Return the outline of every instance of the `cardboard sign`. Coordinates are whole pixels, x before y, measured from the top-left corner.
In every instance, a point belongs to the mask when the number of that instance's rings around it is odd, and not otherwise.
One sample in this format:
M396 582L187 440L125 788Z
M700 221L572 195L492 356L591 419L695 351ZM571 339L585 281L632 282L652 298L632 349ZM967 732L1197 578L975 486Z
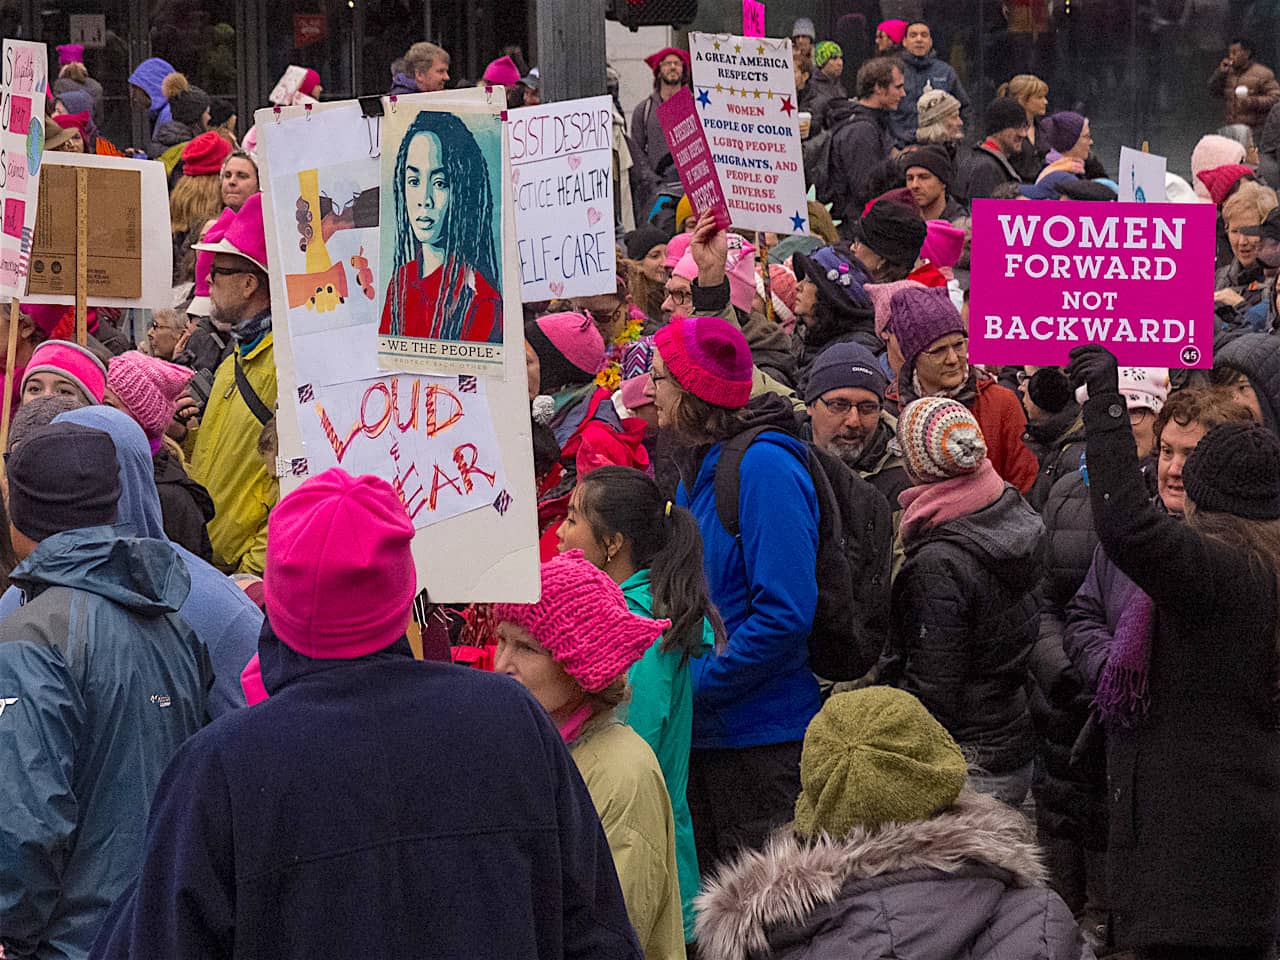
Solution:
M539 594L536 507L514 239L501 246L503 307L510 336L500 377L379 372L377 362L382 273L381 234L381 126L385 118L365 117L356 100L319 104L308 113L298 106L258 111L260 173L271 280L279 402L277 416L280 456L276 464L283 494L329 467L381 477L393 486L418 530L412 545L419 586L440 602L533 601ZM464 113L488 106L483 90L420 95L438 109ZM500 186L495 200L511 217L511 189ZM499 184L509 183L510 168L499 168Z
M1167 200L1166 187L1167 158L1122 146L1120 153L1118 187L1119 185L1119 202L1162 203Z
M3 43L0 82L0 188L3 200L0 240L0 297L22 297L26 290L32 235L35 225L44 140L44 106L47 84L47 60L45 44L5 39Z
M689 35L695 98L734 227L787 234L807 232L808 212L791 41L693 33Z
M141 176L138 170L89 168L88 249L87 283L89 296L136 299L142 296L142 209ZM75 297L77 268L77 167L48 165L44 170L32 251L28 288L30 293Z
M742 0L742 11L743 35L747 37L763 37L765 33L765 4L759 0Z
M693 97L688 88L682 88L679 92L658 106L658 116L686 195L690 201L694 214L700 216L705 209L713 211L718 225L725 229L732 223L726 200L706 136L694 105Z
M970 359L976 363L1002 365L1064 365L1073 346L1094 343L1109 347L1122 365L1206 368L1212 366L1215 210L1211 205L1141 204L975 200L971 260Z
M45 154L40 176L66 176L68 185L49 186L47 197L42 183L40 199L40 219L34 232L34 246L43 256L59 255L63 265L55 276L48 258L38 279L33 261L30 291L25 299L35 303L75 303L75 167L89 168L89 280L87 305L101 307L161 309L172 307L171 281L173 252L165 168L157 161L57 152ZM46 246L43 225L49 215L56 235ZM71 241L65 239L70 221ZM103 172L117 176L102 178Z
M612 162L612 104L609 96L603 96L510 110L505 128L511 159L517 242L520 261L521 297L526 303L616 292L616 257Z

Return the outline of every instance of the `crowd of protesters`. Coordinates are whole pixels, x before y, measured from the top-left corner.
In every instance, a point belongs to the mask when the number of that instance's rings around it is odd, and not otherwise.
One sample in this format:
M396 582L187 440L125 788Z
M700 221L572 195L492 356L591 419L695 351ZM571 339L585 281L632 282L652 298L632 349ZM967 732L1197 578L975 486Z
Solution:
M377 956L639 958L1275 958L1280 919L1280 203L1249 137L1207 134L1190 157L1195 187L1170 174L1169 199L1218 207L1213 370L1122 367L1102 346L1076 347L1066 367L981 367L968 359L969 204L976 198L1116 200L1083 112L1049 109L1050 88L1029 73L1011 77L981 118L923 21L884 20L860 65L803 19L794 28L812 232L783 238L725 230L683 198L656 108L690 82L689 54L674 46L652 54L653 93L617 117L618 279L611 294L523 306L541 566L539 602L451 607L421 598L409 544L416 533L392 484L332 469L279 497L271 280L253 131L161 59L143 61L129 79L148 139L123 151L96 134L102 94L74 47L62 48L45 149L149 156L167 167L174 255L173 309L137 317L90 309L87 345L76 344L74 309L22 304L17 318L0 546L0 958ZM1236 42L1209 84L1232 122L1266 135L1280 85ZM452 82L448 52L421 41L391 66L391 94L435 92ZM508 49L478 79L504 88L510 107L539 103L541 74ZM289 102L320 98L323 78L310 69Z

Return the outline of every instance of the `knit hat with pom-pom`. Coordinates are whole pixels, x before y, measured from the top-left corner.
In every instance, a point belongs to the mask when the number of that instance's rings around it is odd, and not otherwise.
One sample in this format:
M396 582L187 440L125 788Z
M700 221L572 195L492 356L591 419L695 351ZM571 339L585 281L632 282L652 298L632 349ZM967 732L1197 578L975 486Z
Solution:
M107 385L124 406L127 412L142 428L155 447L174 417L178 398L194 375L194 370L134 351L129 351L109 360Z
M498 623L507 622L526 630L587 693L603 691L630 668L671 624L670 620L652 620L630 613L620 587L576 549L558 555L541 566L541 599L535 604L497 604L493 612Z

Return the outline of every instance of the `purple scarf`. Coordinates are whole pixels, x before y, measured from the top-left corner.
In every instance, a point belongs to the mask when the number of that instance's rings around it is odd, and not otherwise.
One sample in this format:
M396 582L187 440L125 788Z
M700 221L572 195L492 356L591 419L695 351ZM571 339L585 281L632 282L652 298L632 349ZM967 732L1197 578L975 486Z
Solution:
M1131 727L1147 716L1149 709L1148 675L1150 663L1154 606L1150 596L1138 589L1132 601L1120 616L1107 662L1102 672L1093 703L1105 723L1122 727Z

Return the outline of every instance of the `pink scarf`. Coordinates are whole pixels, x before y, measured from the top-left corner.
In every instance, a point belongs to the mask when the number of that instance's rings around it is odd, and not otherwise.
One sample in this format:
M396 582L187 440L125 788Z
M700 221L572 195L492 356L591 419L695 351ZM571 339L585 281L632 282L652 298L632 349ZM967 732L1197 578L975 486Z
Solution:
M995 470L989 458L984 460L976 472L942 481L913 486L899 494L899 502L903 509L900 529L904 544L908 544L938 525L976 512L996 501L1003 494L1005 483Z
M559 728L563 741L567 744L573 743L581 733L584 726L594 715L595 709L591 702L587 701L579 709L569 716Z

